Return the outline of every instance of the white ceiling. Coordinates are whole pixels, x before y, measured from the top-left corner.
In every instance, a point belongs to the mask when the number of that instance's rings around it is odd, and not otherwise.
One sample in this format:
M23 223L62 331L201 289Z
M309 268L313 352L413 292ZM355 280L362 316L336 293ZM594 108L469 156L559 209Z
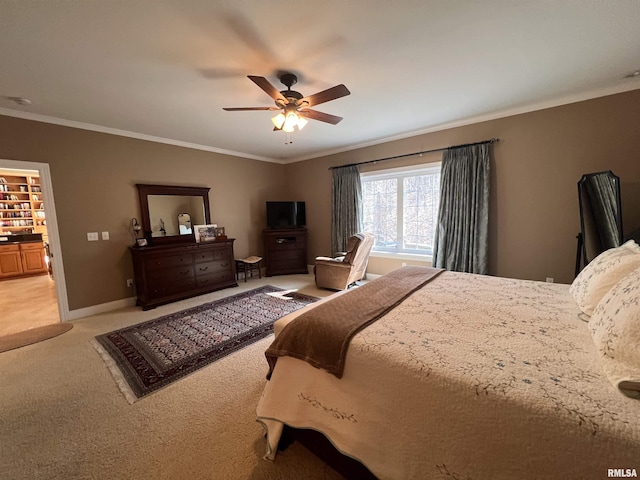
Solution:
M640 68L640 0L240 0L234 1L164 0L0 0L0 114L15 116L121 134L265 160L290 162L448 127L627 90L640 88L640 77L624 78ZM222 106L273 106L273 100L245 76L249 74L267 77L278 89L284 89L275 72L289 70L301 77L294 89L306 96L343 82L352 95L314 107L319 111L345 117L337 126L311 121L303 131L291 134L289 145L285 133L272 131L271 112L224 112ZM33 105L20 106L7 97L26 97Z

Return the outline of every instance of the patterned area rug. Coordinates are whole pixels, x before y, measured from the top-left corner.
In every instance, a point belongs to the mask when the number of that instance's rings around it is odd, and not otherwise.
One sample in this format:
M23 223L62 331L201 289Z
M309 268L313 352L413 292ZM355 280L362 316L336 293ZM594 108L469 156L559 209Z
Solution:
M125 397L131 403L227 355L271 334L276 320L317 300L317 298L296 293L278 294L287 291L268 285L262 287L109 333L97 336L94 345L109 367Z

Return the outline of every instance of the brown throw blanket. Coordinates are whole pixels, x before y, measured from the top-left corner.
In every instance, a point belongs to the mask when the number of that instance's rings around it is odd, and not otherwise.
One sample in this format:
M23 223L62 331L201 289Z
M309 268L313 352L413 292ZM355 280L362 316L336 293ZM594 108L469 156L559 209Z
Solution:
M291 356L307 362L317 368L323 369L339 378L343 375L346 353L351 339L361 330L381 317L411 294L441 273L442 269L408 266L394 271L322 304L302 314L287 324L265 353L269 366L268 380L270 378L279 356Z

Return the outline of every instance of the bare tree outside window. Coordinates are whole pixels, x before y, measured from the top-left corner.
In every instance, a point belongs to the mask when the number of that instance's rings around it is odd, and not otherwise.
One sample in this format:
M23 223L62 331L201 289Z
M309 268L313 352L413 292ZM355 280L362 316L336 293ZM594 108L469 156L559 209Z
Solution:
M376 238L373 250L392 253L410 253L432 255L440 194L440 166L425 169L393 173L386 171L362 175L363 207L363 218L364 230L374 234Z

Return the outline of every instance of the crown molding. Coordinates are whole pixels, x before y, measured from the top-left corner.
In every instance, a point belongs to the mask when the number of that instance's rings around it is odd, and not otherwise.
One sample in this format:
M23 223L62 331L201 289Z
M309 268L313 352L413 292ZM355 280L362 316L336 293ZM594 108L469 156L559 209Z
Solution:
M385 137L368 142L325 151L320 154L315 154L284 160L285 164L294 163L368 147L435 132L484 122L550 108L566 105L634 90L640 89L640 85L636 83L635 85L620 85L613 87L592 90L578 94L569 95L542 102L511 108L438 125L393 136Z
M2 115L46 123L92 131L154 142L198 150L262 161L281 164L284 163L281 159L277 159L224 149L162 137L97 125L28 112L0 107L0 115Z
M166 144L182 147L278 164L289 164L332 155L435 132L469 125L574 103L625 92L640 89L638 82L626 83L615 86L591 90L586 92L559 97L551 100L521 106L459 120L387 137L383 137L372 141L321 151L308 155L286 159L260 156L167 138L118 129L17 110L0 107L0 115L14 117L86 130Z

